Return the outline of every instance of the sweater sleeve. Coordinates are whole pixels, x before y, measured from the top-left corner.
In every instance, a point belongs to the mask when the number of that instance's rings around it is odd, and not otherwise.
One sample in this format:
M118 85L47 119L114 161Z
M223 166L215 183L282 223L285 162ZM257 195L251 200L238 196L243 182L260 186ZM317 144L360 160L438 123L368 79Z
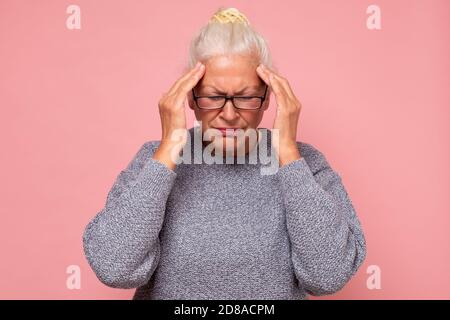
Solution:
M151 140L143 145L125 169L121 171L108 194L104 208L87 224L83 234L83 246L86 259L100 281L106 285L115 288L136 288L147 283L158 265L160 254L159 232L162 228L165 212L166 202L174 183L177 174L162 163L151 158L157 146Z
M286 223L291 245L291 254L296 278L309 294L317 296L335 293L344 287L344 286L356 272L364 260L366 253L366 247L365 238L360 223L340 177L329 165L323 154L309 144L297 142L302 157L279 168L277 173L283 193L286 212Z

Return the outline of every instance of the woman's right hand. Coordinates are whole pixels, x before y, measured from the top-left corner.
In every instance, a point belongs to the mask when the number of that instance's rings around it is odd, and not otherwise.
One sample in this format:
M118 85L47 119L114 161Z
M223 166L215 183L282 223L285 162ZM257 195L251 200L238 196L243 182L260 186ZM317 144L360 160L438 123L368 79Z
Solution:
M161 121L162 131L162 136L160 144L153 157L155 159L166 164L169 168L174 169L176 165L171 155L178 154L183 148L187 140L187 134L185 108L187 95L203 76L205 71L205 67L202 63L198 62L195 67L190 70L175 82L168 92L163 94L158 104Z

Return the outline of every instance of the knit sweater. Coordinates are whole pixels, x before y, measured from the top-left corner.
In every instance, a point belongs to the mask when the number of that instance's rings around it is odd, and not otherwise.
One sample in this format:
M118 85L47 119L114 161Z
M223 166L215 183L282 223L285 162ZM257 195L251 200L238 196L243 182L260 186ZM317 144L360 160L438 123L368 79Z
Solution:
M132 299L307 299L308 295L322 295L336 293L350 280L365 259L366 251L365 239L359 220L339 174L331 168L324 155L309 143L296 142L302 158L279 167L275 174L261 174L261 158L257 156L257 163L231 164L179 163L174 170L151 157L161 142L154 140L144 143L127 167L121 171L108 194L104 208L89 221L83 233L83 245L86 259L100 281L113 288L137 288ZM269 155L273 152L271 145L271 130L266 129L268 134L266 149ZM194 127L189 129L190 140L193 144Z

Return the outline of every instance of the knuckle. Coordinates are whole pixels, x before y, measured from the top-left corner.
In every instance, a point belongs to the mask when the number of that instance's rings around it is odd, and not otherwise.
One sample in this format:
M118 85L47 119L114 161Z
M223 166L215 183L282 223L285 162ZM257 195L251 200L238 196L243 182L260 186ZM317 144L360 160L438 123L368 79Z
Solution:
M168 102L167 97L163 97L165 98L160 99L158 105L160 110L161 109L166 109L167 107Z
M190 88L190 87L189 83L183 83L180 87L181 91L184 92L188 92Z

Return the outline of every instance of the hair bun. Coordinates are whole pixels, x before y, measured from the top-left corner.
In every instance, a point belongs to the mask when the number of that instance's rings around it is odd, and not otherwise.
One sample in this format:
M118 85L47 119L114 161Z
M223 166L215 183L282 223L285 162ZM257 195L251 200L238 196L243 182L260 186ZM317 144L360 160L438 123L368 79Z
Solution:
M229 7L231 8L220 8L213 16L210 20L210 24L211 22L226 23L241 23L246 25L250 25L249 21L245 15L235 8Z

